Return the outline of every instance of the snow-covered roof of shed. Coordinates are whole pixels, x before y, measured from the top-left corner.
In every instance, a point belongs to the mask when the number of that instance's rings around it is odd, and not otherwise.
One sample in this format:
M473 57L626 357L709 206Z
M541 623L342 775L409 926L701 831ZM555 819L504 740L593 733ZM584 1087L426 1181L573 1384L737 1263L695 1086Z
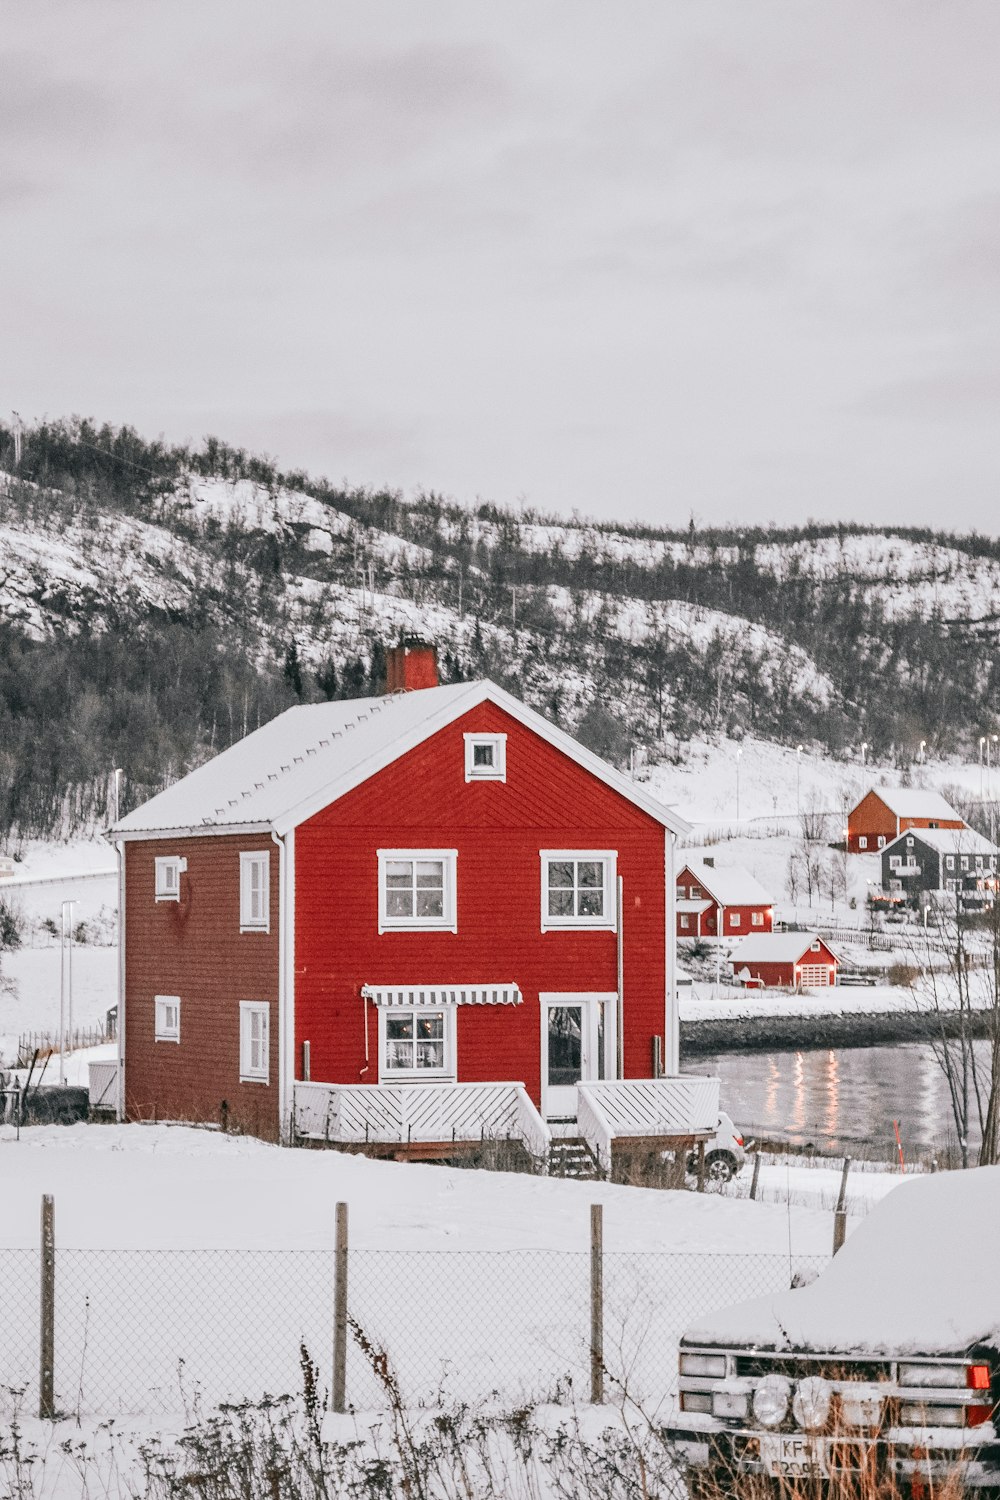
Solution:
M724 906L748 905L753 906L766 906L771 904L772 897L750 872L740 867L710 866L699 860L687 860L684 865L717 902Z
M770 963L796 962L810 953L813 942L820 941L836 956L835 951L826 939L820 939L817 934L797 932L750 934L734 951L729 962L737 966L747 962Z
M966 827L959 829L930 829L918 828L905 830L882 849L881 853L885 854L898 847L905 847L907 838L914 838L944 854L1000 854L1000 849L976 830Z
M712 1313L685 1330L685 1338L697 1343L782 1351L801 1350L834 1353L958 1355L977 1343L1000 1348L1000 1283L994 1275L956 1273L956 1268L969 1267L971 1257L1000 1241L1000 1167L987 1167L904 1180L869 1213L820 1277L810 1285Z
M899 817L913 817L933 819L942 818L953 821L959 820L961 815L951 807L940 792L923 788L893 788L877 787L872 789L893 814Z
M131 812L111 829L111 837L139 838L161 834L219 833L271 829L283 835L479 704L490 700L672 831L688 832L686 821L625 776L501 688L486 680L448 685L369 699L336 701L290 708Z

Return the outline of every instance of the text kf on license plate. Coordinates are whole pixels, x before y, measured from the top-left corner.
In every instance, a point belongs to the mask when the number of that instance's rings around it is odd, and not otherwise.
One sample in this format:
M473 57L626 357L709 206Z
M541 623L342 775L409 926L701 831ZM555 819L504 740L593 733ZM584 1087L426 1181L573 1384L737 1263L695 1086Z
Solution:
M759 1437L761 1463L765 1473L776 1476L795 1477L808 1477L825 1476L829 1473L827 1443L821 1438L813 1438L803 1435L766 1434Z

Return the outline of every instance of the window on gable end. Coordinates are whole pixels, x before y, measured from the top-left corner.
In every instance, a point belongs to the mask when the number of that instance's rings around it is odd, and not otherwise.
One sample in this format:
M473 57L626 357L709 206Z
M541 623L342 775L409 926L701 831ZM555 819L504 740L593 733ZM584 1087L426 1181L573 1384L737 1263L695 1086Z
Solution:
M485 780L506 781L506 734L466 733L464 737L465 749L465 782Z
M240 932L269 932L269 876L270 856L269 851L254 852L240 852Z

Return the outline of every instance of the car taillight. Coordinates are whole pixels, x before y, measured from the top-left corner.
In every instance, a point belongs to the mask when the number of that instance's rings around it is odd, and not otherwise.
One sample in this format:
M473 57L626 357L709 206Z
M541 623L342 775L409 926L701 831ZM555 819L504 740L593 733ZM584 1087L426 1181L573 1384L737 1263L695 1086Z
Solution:
M988 1365L982 1364L973 1364L966 1367L966 1384L969 1389L976 1390L990 1390L990 1370Z
M990 1421L993 1413L993 1408L988 1405L980 1405L976 1404L966 1407L966 1426L975 1427Z
M743 1136L736 1134L735 1139L737 1145L742 1148L745 1144Z

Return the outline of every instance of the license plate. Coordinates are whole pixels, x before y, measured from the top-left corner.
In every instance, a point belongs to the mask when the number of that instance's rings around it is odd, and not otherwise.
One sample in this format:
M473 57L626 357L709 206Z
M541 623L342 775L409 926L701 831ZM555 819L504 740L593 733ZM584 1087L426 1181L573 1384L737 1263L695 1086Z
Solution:
M823 1439L801 1435L761 1434L759 1438L761 1464L764 1472L770 1476L796 1478L823 1478L829 1475L827 1442Z

